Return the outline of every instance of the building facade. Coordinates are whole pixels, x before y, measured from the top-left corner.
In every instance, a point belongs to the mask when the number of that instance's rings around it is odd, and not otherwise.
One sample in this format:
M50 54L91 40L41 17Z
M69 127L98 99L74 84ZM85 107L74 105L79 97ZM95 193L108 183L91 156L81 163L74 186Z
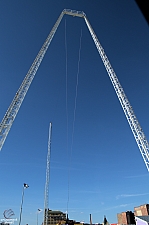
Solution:
M118 213L117 216L118 224L127 224L126 213L127 212L121 212L123 213Z
M48 208L48 213L47 224L50 225L65 224L66 220L66 214L60 211L56 211L50 210ZM44 223L45 225L45 220Z
M135 220L134 213L131 211L127 211L125 212L124 212L117 214L118 224L126 224L124 225L131 224L135 224Z
M149 214L149 204L143 204L145 205L141 205L137 207L134 207L134 212L135 216L148 216Z

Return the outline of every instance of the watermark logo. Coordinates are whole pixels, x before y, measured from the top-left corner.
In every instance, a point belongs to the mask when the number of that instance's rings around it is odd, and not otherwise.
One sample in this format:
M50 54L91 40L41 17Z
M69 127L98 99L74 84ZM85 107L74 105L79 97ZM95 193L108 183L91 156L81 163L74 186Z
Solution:
M4 224L14 224L15 221L17 221L17 217L16 219L12 218L15 214L14 213L12 209L7 209L9 210L5 210L3 213L4 217L4 219L1 219L1 222Z
M5 210L3 214L5 219L11 219L12 216L15 215L13 211L11 210L13 209L7 209L9 210Z

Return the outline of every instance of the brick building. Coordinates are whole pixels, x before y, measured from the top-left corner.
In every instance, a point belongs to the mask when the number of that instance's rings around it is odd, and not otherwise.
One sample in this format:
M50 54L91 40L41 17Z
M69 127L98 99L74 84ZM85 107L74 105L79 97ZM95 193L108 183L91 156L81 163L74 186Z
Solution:
M56 211L50 210L48 208L48 215L47 224L50 225L65 224L66 220L66 213L64 213L60 211ZM45 225L45 220L44 223Z
M119 213L117 214L118 224L127 224L126 213L127 212L121 212L123 213Z
M148 216L149 214L149 204L143 204L145 205L141 205L137 207L134 207L134 212L135 216Z
M135 224L135 220L134 213L130 211L125 211L127 212L124 212L117 214L118 224L123 224L127 225L128 224Z

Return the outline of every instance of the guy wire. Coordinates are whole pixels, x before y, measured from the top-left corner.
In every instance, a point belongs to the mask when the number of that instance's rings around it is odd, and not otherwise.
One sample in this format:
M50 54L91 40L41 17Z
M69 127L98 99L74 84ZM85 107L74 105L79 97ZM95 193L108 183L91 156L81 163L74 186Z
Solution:
M67 218L68 216L69 207L70 193L70 169L72 158L72 154L74 138L75 121L76 117L77 100L78 92L79 76L80 68L80 64L81 48L82 34L82 30L81 28L80 41L79 51L78 62L77 73L76 86L74 106L73 122L72 133L71 145L70 154L68 170L68 190L67 207ZM68 148L68 108L67 99L68 101L67 96L68 96L67 93L67 84L66 86L66 109L67 125L67 150ZM67 52L66 54L66 84L67 82ZM66 33L66 32L65 33L65 46L66 52L67 50ZM65 31L66 31L66 23L65 24Z

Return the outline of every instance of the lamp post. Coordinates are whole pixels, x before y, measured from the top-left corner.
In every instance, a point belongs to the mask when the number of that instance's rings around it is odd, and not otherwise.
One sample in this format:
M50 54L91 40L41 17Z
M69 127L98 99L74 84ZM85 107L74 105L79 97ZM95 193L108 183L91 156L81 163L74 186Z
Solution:
M41 210L43 209L38 209L37 212L37 225L38 225L38 214L43 211Z
M22 210L24 197L24 190L29 187L27 183L26 185L24 182L22 193L22 198L21 203L20 214L19 225L21 224L21 222Z

